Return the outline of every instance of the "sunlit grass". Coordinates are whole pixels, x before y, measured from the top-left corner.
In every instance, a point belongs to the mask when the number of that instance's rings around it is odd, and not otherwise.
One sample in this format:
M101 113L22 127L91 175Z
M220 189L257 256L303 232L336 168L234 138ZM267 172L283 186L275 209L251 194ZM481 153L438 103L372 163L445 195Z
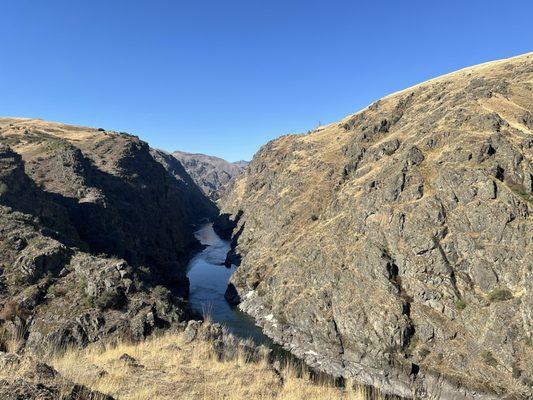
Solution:
M246 350L239 349L235 356L228 359L220 359L212 342L198 339L186 344L181 333L167 333L136 344L120 343L113 346L94 345L82 350L68 350L63 355L52 358L50 362L61 374L75 382L120 399L144 400L165 399L282 399L290 400L334 399L346 399L361 400L370 398L365 388L346 384L347 389L336 387L332 380L313 380L309 371L305 366L288 362L276 372L265 355L252 361ZM119 359L125 353L135 358L138 366L127 364ZM377 400L383 397L372 397Z

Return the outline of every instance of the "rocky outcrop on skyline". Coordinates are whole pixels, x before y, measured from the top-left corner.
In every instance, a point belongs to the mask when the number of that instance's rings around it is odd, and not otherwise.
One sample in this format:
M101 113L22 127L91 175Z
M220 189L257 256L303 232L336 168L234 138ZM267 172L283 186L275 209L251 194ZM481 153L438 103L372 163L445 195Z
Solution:
M283 136L263 146L221 202L224 211L234 221L232 262L239 264L227 294L241 309L254 317L265 333L311 365L329 373L379 387L387 393L425 399L525 399L533 397L533 229L533 53L514 58L483 64L446 75L381 99L354 115L306 134Z

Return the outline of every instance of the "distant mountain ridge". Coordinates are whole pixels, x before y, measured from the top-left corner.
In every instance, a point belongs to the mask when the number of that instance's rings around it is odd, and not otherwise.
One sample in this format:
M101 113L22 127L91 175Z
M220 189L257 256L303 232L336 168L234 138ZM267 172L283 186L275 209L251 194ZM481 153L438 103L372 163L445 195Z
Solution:
M183 165L187 172L208 197L215 201L221 197L221 190L226 187L231 180L245 169L249 162L242 160L232 163L218 157L197 153L189 153L181 151L176 151L171 154Z

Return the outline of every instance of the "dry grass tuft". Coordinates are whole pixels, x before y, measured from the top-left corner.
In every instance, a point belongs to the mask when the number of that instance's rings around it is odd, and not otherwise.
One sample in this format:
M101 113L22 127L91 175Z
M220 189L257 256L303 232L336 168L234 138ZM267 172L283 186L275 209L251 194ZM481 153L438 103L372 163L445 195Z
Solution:
M229 360L220 360L211 342L198 339L190 343L185 343L181 334L167 333L136 344L121 343L114 346L94 345L82 350L70 350L49 361L64 377L97 391L111 395L118 399L138 400L169 399L282 399L286 400L339 399L361 400L371 398L364 388L344 389L335 387L332 382L314 382L307 368L288 363L279 372L274 369L265 357L257 361L250 361L245 351L239 351L236 356ZM125 354L134 358L134 362L129 358ZM383 398L373 396L377 400Z
M24 341L24 337L26 333L26 328L20 325L8 330L5 326L0 325L0 350L9 353L17 353L23 345Z

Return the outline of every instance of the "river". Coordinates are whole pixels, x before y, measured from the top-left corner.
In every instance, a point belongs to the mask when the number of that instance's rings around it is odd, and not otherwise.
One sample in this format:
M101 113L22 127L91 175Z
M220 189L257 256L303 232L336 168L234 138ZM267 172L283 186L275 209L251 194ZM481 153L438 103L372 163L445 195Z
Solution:
M230 243L220 238L214 230L211 222L201 226L195 233L198 240L206 247L192 258L188 266L188 275L190 283L189 303L193 311L201 315L209 315L212 320L226 327L229 332L241 339L252 339L256 345L264 345L270 348L279 360L290 360L295 366L304 363L291 354L262 333L261 329L255 325L253 318L239 311L237 307L231 307L223 297L229 280L236 267L228 268L223 264L230 249ZM341 378L336 379L326 374L310 369L311 377L318 380L327 381L334 379L336 385L343 386L344 382Z
M235 307L231 307L223 297L230 277L235 270L235 266L228 268L223 264L230 249L230 243L220 238L213 229L212 223L202 225L196 232L195 236L206 247L192 258L188 267L188 275L190 282L189 302L192 309L202 315L208 314L214 322L222 324L233 334L237 337L246 339L250 338L257 344L264 344L272 348L273 342L263 334L260 328L256 326L253 319L240 311Z

